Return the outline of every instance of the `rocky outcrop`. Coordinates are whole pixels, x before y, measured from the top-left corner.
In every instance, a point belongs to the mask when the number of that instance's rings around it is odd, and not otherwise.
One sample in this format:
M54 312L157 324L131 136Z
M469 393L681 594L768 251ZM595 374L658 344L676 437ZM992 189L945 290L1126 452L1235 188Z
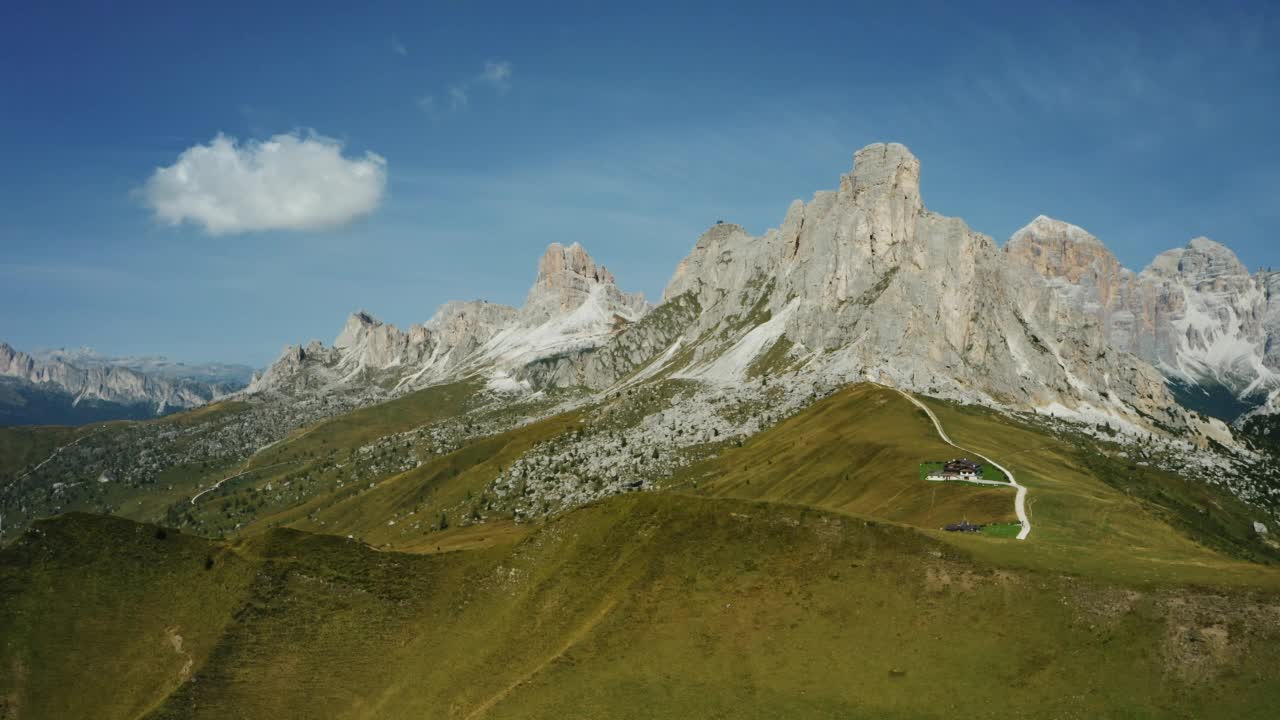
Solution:
M248 388L251 393L366 384L372 376L396 389L407 389L473 375L504 379L538 377L541 384L570 384L569 376L547 376L524 368L547 360L579 355L601 345L618 332L643 317L651 308L641 295L621 293L612 274L576 243L567 247L552 242L539 262L538 272L524 306L518 309L485 301L451 302L444 304L429 321L402 331L362 311L351 315L332 347L287 348L281 358Z
M583 387L601 389L610 387L620 382L641 380L647 377L636 374L644 367L652 365L655 372L661 370L662 362L654 362L664 356L670 359L680 348L681 338L696 321L701 309L691 292L664 302L637 322L623 326L603 344L573 352L558 354L528 363L515 372L514 377L529 387Z
M1264 362L1267 367L1280 371L1280 272L1258 272L1260 287L1265 295L1266 301L1262 322L1266 340L1264 351Z
M593 294L601 294L604 305L625 318L634 319L648 311L649 307L642 294L623 294L617 286L614 276L603 266L597 264L578 242L566 247L558 243L552 243L539 261L538 274L520 313L522 322L528 325L536 325L573 312L592 299Z
M1280 385L1280 299L1275 298L1280 282L1272 272L1251 275L1230 249L1204 237L1194 239L1187 246L1162 253L1140 274L1126 270L1099 240L1079 228L1041 216L1014 235L1004 249L1012 261L1035 272L1062 300L1083 309L1102 326L1113 347L1141 356L1178 385L1223 387L1238 398L1261 398Z
M1140 426L1184 426L1188 421L1167 392L1160 374L1140 359L1113 349L1101 323L1024 270L988 237L970 230L962 221L927 211L920 192L920 163L903 145L878 143L856 153L853 172L842 179L838 192L819 192L809 203L793 202L780 227L756 238L734 224L718 224L705 232L678 267L663 296L666 301L689 295L702 309L697 319L678 339L683 349L665 360L681 364L680 376L720 382L741 382L771 349L784 348L789 364L850 379L870 378L935 394L1087 418L1118 417Z
M1096 238L1080 228L1042 215L1017 232L1005 246L1005 251L1014 262L1030 269L1043 278L1066 301L1098 320L1114 348L1153 359L1144 349L1153 343L1150 334L1141 331L1150 323L1149 312L1143 307L1146 299L1136 274L1123 267L1117 258Z
M0 342L0 378L38 390L44 395L58 398L58 402L69 406L61 416L72 422L76 416L73 409L84 404L96 404L97 410L91 415L94 420L111 418L112 414L103 405L129 406L120 417L135 417L140 406L154 415L202 405L225 394L230 388L190 380L154 377L126 367L105 364L86 367L78 367L60 359L40 360ZM9 408L5 414L19 423L23 417L20 408Z

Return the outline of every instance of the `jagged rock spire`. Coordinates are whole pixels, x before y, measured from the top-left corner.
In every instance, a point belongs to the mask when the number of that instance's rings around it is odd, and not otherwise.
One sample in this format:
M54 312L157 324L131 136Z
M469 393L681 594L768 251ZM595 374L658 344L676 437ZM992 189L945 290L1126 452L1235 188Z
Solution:
M600 293L609 304L630 320L637 313L641 314L648 308L641 294L627 295L618 290L614 277L605 266L597 264L578 242L568 246L553 242L548 247L539 261L537 277L528 294L522 313L525 322L544 322L553 317L574 311L590 299L594 293Z

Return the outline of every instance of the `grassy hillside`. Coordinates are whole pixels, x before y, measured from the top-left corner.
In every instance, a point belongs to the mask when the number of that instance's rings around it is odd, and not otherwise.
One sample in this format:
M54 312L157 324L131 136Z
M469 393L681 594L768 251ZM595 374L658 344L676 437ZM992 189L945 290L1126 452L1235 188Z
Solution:
M919 463L958 454L940 441L926 415L890 389L863 384L843 390L741 443L719 442L720 455L685 468L664 483L666 491L620 495L535 523L517 525L489 492L490 482L532 447L579 432L590 409L514 426L487 409L467 414L475 388L448 385L314 425L253 457L243 475L189 508L234 533L232 540L207 539L119 519L74 514L43 521L0 555L0 718L420 717L495 718L829 717L834 718L1075 717L1271 717L1280 693L1280 568L1246 529L1252 510L1215 489L1132 463L1105 443L975 408L928 400L954 439L1007 465L1029 489L1034 532L1029 540L944 533L937 528L954 521L997 522L1013 519L1013 493L1005 488L920 481ZM640 421L623 412L621 404L609 422Z
M718 456L679 473L672 486L700 494L782 502L879 517L932 529L963 520L978 523L1015 521L1012 489L960 483L923 482L918 470L922 462L955 457L959 452L941 441L928 417L893 390L865 383L841 391Z
M492 498L482 498L482 490L502 469L534 445L576 426L581 415L570 413L512 428L514 422L554 401L549 398L516 409L506 404L486 404L474 382L433 387L305 427L221 474L227 481L191 502L174 504L167 519L209 535L238 534L283 525L342 535L351 534L378 545L416 546L424 532L437 528L444 512L453 524L491 514Z
M142 520L162 518L166 509L190 494L200 485L224 476L231 463L206 460L195 462L166 462L161 456L187 449L192 441L183 431L194 427L233 423L248 404L241 402L221 402L147 421L114 421L76 427L56 426L25 426L0 428L0 511L6 514L6 530L0 541L7 541L24 527L26 518L70 512L111 513ZM131 482L122 477L122 469L142 463L143 448L159 470L151 483ZM166 442L139 443L139 438L158 438L165 435ZM85 453L102 463L94 466L83 461ZM44 468L44 472L29 472L38 467ZM100 482L104 474L109 480Z
M303 461L335 449L354 449L380 437L407 430L457 415L474 396L480 385L474 382L460 382L452 384L435 386L408 394L390 401L355 410L301 429L275 445L260 452L251 459L247 467L260 467L288 461Z
M766 717L912 718L989 717L1270 717L1280 694L1280 597L1251 589L1150 588L1033 571L1000 569L914 530L804 508L667 494L635 494L575 510L540 526L517 544L429 555L378 552L353 541L280 529L234 544L181 537L155 540L153 528L117 520L75 517L42 522L38 534L0 554L0 615L8 628L0 653L1 717L133 717L168 718L282 717L609 718ZM191 680L177 684L181 666L168 629L175 627L190 648ZM72 585L90 588L87 602L69 590ZM195 617L186 614L194 601L208 606ZM219 558L206 572L203 557Z
M59 447L94 431L92 427L34 426L0 427L0 480L19 476L27 469L41 462Z
M255 567L239 555L206 540L110 517L73 514L37 523L23 539L0 554L0 718L42 718L139 717L192 677L219 641L234 612L241 607Z
M494 499L484 495L486 486L517 458L537 444L578 428L581 421L581 414L572 411L502 433L477 439L448 454L433 458L415 468L372 483L346 486L260 519L258 525L288 525L301 529L343 535L352 534L369 544L405 549L434 547L433 531L440 529L441 522L455 526L493 516L506 515L493 510Z
M974 550L994 560L1089 575L1147 582L1251 583L1273 576L1247 560L1272 562L1276 552L1252 534L1253 510L1221 490L1129 461L1101 442L1082 435L1053 433L987 409L927 400L955 442L993 457L1010 468L1029 489L1028 508L1034 526L1033 541L1015 547L992 543L973 543Z
M1031 540L1023 543L946 533L937 536L1000 563L1146 582L1252 583L1259 581L1257 561L1272 562L1276 551L1251 532L1256 511L1218 489L1132 462L1101 441L1082 435L1056 433L985 409L928 400L954 441L1008 465L1029 489L1029 510L1035 527ZM876 517L932 530L963 519L978 523L1007 521L1013 518L1013 496L1007 489L919 481L918 463L959 453L940 441L926 415L892 390L869 384L848 387L744 443L677 475L670 486L681 493L765 500Z

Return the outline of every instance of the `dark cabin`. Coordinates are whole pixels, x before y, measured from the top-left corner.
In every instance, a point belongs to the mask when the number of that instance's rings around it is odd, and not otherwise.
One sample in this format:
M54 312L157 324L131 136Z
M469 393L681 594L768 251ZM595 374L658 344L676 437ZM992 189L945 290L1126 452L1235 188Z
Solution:
M950 472L962 474L969 474L976 475L981 474L982 465L966 458L961 459L953 459L945 463L944 468L945 472Z

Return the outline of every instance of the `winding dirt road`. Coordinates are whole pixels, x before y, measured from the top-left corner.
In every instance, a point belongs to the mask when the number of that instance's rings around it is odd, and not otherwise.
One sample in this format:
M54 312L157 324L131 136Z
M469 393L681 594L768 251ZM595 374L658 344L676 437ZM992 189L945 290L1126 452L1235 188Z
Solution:
M256 468L248 469L233 475L223 478L212 485L193 496L190 502L192 506L196 505L198 499L203 495L218 489L223 483L258 471L295 463L299 461L286 461Z
M900 394L909 401L924 411L933 423L941 439L946 443L957 449L981 458L1004 473L1009 480L1008 485L1016 488L1015 505L1015 511L1022 527L1016 539L1023 540L1031 533L1031 524L1026 511L1026 504L1027 488L1017 482L1014 474L1008 469L988 457L969 449L964 448L952 441L945 431L940 421L930 408L910 394L897 388L891 388ZM993 481L981 481L982 484L1003 485L1007 484Z

